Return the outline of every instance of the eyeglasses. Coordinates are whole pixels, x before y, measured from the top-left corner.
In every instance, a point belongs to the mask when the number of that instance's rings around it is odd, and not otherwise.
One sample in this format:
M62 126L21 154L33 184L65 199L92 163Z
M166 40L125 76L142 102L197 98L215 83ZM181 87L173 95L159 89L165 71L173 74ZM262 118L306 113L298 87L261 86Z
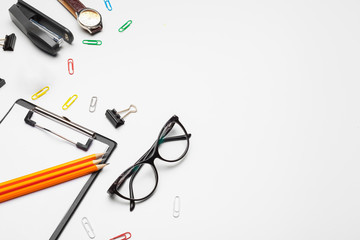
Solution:
M143 201L152 196L158 184L158 173L154 163L155 158L168 162L176 162L181 160L187 154L189 147L189 140L192 134L188 134L176 115L173 115L166 123L161 130L157 139L151 147L137 162L122 173L114 182L108 190L109 195L115 194L122 198L130 201L130 212L135 208L135 202Z

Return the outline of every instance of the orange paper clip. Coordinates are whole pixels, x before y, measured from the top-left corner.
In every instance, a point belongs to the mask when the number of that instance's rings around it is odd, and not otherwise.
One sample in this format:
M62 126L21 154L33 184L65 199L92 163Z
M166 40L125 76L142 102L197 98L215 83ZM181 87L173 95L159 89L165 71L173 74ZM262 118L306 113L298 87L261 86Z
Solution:
M126 240L131 238L131 233L129 232L125 232L127 233L124 233L120 235L110 239L111 240L119 239L120 240Z
M74 73L74 60L70 58L68 60L68 71L70 75L73 75Z
M75 101L78 97L78 95L74 94L76 95L74 95L68 99L62 107L63 110L67 110Z

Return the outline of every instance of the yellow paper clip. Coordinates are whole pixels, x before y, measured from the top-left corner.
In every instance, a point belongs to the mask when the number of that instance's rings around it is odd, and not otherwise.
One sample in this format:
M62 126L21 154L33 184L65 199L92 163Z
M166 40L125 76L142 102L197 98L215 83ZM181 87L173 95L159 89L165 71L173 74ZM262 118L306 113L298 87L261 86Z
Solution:
M68 99L62 107L63 110L67 110L75 101L78 97L78 95L74 94L76 95L74 95Z
M49 87L47 86L45 87L36 93L31 97L33 101L34 100L35 100L39 98L45 94L46 94L46 93L49 89Z

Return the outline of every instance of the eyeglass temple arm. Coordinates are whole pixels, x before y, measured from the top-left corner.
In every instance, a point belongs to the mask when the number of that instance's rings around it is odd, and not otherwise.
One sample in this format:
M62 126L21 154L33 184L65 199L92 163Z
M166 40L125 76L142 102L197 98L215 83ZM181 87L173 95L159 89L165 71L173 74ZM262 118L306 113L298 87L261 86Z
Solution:
M177 141L182 140L186 140L186 139L191 137L191 134L187 134L187 136L185 135L174 136L165 138L163 138L161 142L160 143L160 144L166 142Z

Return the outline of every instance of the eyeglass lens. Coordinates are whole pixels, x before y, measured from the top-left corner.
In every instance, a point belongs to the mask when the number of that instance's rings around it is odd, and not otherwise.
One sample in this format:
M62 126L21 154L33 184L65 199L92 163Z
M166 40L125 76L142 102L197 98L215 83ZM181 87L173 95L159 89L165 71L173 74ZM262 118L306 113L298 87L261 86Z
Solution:
M188 145L187 137L185 136L185 132L184 130L178 123L174 122L170 122L165 127L160 135L159 140L158 152L161 157L165 160L170 161L176 161L181 159L186 152Z

